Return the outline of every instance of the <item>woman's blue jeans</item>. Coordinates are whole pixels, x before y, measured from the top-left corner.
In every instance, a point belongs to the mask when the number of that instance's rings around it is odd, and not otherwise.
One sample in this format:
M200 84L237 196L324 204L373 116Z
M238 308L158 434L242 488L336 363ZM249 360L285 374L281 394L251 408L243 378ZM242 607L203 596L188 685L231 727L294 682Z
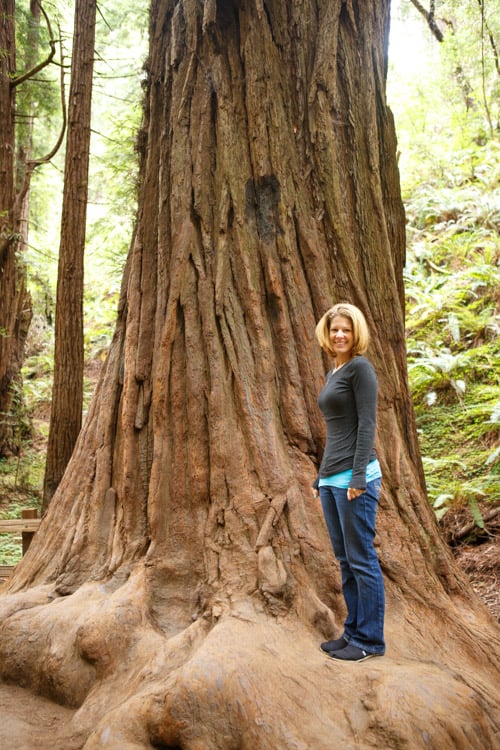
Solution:
M347 489L341 489L331 486L324 486L319 489L324 516L330 537L334 553L340 564L343 594L347 608L347 615L344 625L344 636L348 642L371 653L384 654L385 646L383 631L385 605L384 584L378 557L373 544L381 480L376 479L368 483L364 493L351 501L347 500Z

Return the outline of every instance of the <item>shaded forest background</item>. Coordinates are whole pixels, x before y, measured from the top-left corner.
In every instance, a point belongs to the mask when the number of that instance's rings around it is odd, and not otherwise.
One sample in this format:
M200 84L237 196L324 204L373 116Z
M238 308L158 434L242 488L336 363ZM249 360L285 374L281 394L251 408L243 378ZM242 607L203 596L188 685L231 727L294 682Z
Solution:
M407 215L407 245L406 284L408 365L430 502L451 545L494 615L499 618L498 590L500 511L500 240L500 162L499 121L500 82L496 41L500 39L499 2L438 2L441 42L430 24L408 0L394 3L389 69L389 101L396 117L403 194ZM140 123L142 62L146 52L147 9L138 1L109 2L99 5L94 93L85 272L85 405L89 400L113 332L122 270L133 229L137 162L134 143ZM52 385L55 294L64 155L61 150L51 163L34 173L31 195L29 246L23 251L34 312L27 345L22 388L8 417L15 426L15 450L0 459L0 518L19 517L21 508L41 506ZM45 70L36 83L35 148L41 151L58 136L60 114L57 71ZM21 554L20 540L0 534L0 564L16 564ZM71 8L60 2L51 8L59 17L68 62L70 50ZM22 62L26 10L19 2L18 37L20 66ZM22 112L22 94L17 103Z

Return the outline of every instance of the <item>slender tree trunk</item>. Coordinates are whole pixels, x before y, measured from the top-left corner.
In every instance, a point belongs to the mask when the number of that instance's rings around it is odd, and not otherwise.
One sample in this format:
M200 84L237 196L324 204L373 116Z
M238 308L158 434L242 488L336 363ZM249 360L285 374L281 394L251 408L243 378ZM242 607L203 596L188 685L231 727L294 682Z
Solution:
M43 509L46 509L63 475L74 448L81 427L83 396L84 345L83 338L83 311L84 265L90 138L92 82L93 73L96 11L96 0L76 0L75 19L66 152L64 186L56 304L54 376L51 414L44 485Z
M16 270L15 258L16 246L13 211L14 203L14 125L15 91L11 86L11 78L15 72L15 51L14 0L10 0L1 7L0 16L0 123L1 128L0 145L0 455L4 455L9 444L9 435L10 431L9 418L12 399L11 385L12 381L11 348L15 323L14 312L16 297Z
M156 0L151 7L151 43L144 129L139 140L142 156L139 216L125 274L117 328L88 417L67 470L38 533L0 603L0 662L3 676L80 707L73 725L88 750L162 747L198 750L309 748L493 748L498 738L498 630L455 566L427 503L406 376L403 312L404 215L399 191L394 125L384 97L390 3L379 0L232 0ZM315 322L332 302L348 299L366 311L374 341L370 354L381 382L377 446L384 474L378 526L378 546L387 589L387 655L366 665L338 665L319 651L318 642L341 631L344 613L338 574L319 507L310 494L325 436L316 400L327 365L313 337Z
M0 457L17 450L15 405L20 389L20 372L24 357L24 346L31 319L31 303L29 294L26 289L26 273L17 256L19 245L19 217L15 210L15 127L14 123L15 107L15 87L11 84L16 70L15 47L14 0L5 0L0 9Z
M29 219L30 195L30 189L24 190L26 175L27 163L32 157L32 153L34 126L34 99L31 88L26 101L22 124L18 123L17 131L16 186L16 192L22 195L19 208L19 232L20 236L19 243L21 251L26 250L28 245ZM41 10L39 0L30 0L30 14L28 22L25 62L25 69L30 70L34 68L37 62L39 47Z

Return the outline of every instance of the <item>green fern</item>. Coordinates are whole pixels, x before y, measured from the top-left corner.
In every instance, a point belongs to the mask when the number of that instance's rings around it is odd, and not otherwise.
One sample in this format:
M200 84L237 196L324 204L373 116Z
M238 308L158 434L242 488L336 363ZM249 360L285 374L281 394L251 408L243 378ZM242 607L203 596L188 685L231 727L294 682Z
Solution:
M483 149L472 146L457 153L451 169L438 174L406 194L408 253L404 276L407 298L407 336L408 372L423 458L429 500L437 517L442 520L450 508L467 505L477 526L483 528L482 507L500 502L500 319L498 315L498 290L500 286L500 146L490 143Z

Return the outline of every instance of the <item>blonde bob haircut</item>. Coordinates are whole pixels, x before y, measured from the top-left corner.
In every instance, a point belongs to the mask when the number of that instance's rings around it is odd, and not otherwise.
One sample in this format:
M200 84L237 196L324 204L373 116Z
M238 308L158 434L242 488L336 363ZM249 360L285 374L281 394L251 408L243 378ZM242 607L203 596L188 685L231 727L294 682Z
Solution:
M339 303L330 308L322 317L317 324L315 331L316 337L322 349L333 357L334 352L330 344L330 328L332 319L338 316L344 317L350 320L353 331L353 347L352 351L353 355L365 354L369 344L370 338L367 322L362 312L354 305L347 303Z

